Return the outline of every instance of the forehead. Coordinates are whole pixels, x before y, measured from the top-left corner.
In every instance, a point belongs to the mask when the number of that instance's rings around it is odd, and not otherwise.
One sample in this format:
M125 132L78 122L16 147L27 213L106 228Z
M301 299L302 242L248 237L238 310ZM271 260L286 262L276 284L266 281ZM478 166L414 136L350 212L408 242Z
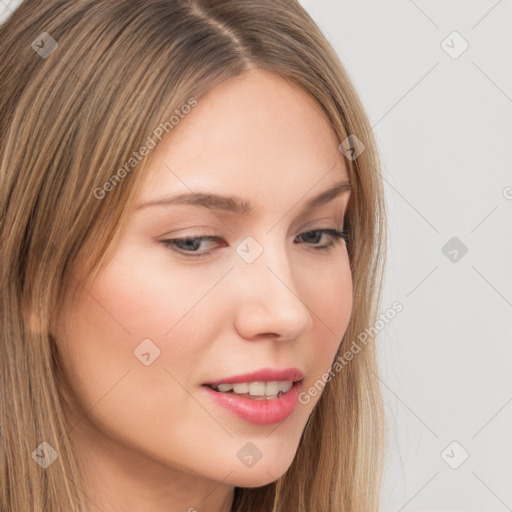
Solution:
M293 196L297 200L314 187L318 192L341 180L349 180L343 157L339 151L337 137L313 98L297 87L277 75L257 70L225 81L200 98L196 107L182 119L177 127L162 139L150 156L143 179L137 204L149 201L165 193L182 193L206 189L218 194L254 197L255 200L279 202Z

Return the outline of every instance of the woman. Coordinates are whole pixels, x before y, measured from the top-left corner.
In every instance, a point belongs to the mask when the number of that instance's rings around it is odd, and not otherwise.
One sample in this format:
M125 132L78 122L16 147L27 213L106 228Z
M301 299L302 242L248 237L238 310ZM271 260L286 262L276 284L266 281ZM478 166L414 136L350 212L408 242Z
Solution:
M0 128L2 148L0 173L1 243L1 511L89 511L96 510L294 512L377 511L383 439L382 409L373 343L368 343L347 364L338 363L358 335L375 321L380 292L384 242L385 213L376 148L361 104L333 49L300 4L287 0L144 0L65 0L43 3L25 1L0 30L2 42Z

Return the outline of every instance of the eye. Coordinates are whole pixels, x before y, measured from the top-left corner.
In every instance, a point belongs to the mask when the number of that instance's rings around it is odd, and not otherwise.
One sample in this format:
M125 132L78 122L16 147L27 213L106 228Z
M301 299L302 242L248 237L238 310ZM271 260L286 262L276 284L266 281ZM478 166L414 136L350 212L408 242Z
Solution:
M295 243L305 243L312 246L312 250L329 252L333 250L335 246L343 241L348 242L348 231L345 227L340 230L333 228L323 228L306 231L296 236L296 240L303 240ZM164 246L181 255L192 258L197 258L206 256L212 253L213 249L200 251L199 250L204 242L220 242L224 240L219 236L207 236L197 237L192 236L188 237L163 240L161 242ZM328 237L328 242L321 245L318 245L322 237Z
M348 232L346 228L340 230L333 228L325 228L321 229L317 229L308 231L298 235L298 238L304 238L309 239L309 243L314 245L314 250L317 250L329 252L333 250L337 244L341 243L344 240L346 243L348 240ZM327 244L321 245L316 245L318 240L325 235L330 237L330 238Z
M203 242L222 240L221 237L211 236L204 236L202 237L193 237L179 238L164 240L162 242L164 246L176 252L192 257L200 257L205 255L212 251L197 251Z

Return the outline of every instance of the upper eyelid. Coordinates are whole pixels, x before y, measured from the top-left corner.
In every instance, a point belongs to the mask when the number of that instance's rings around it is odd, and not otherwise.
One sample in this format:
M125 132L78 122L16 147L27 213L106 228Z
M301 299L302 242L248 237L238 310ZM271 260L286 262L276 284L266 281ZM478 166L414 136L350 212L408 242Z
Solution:
M340 207L321 217L311 220L305 224L307 227L302 228L301 232L318 229L326 229L333 228L341 230L345 225L347 218L347 207ZM226 225L223 221L221 226L190 226L163 233L161 237L182 237L181 232L192 232L192 235L183 235L183 237L190 238L198 238L204 236L221 236L216 233L225 229ZM302 216L291 223L290 230L300 222L301 224L305 221ZM206 234L197 235L197 230L205 230ZM232 227L227 226L231 236L234 231ZM196 219L199 223L202 216ZM237 221L237 229L241 228ZM317 227L317 223L322 224Z
M172 233L168 233L161 235L167 239L189 239L212 238L218 238L222 239L225 237L216 232L215 228L208 228L207 232L205 233L192 232L191 234L185 234L181 235L179 234L173 235ZM324 220L324 224L316 226L312 226L303 229L294 236L296 236L313 231L319 231L332 229L342 231L346 228L345 218L344 217L341 223L334 221L330 224ZM178 231L197 230L204 229L206 228L186 228ZM322 220L311 221L311 223L319 222L321 224Z
M188 235L178 236L171 239L220 239L225 238L220 235L211 234L199 235L191 234L193 235ZM328 226L326 227L317 227L305 229L299 232L296 236L312 232L323 231L336 230L341 231L345 228L342 226Z

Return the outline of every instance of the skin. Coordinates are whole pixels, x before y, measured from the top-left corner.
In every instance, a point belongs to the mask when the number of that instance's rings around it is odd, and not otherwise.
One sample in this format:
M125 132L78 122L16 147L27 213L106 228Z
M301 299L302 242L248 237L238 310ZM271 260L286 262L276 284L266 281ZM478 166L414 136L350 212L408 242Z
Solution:
M307 389L330 368L350 318L352 305L352 282L346 243L341 239L329 253L314 248L334 241L328 234L299 237L310 229L342 228L350 191L344 192L328 203L302 216L300 212L306 201L348 176L337 138L311 98L276 75L254 69L212 89L151 154L146 173L118 245L90 287L83 293L76 309L64 306L55 336L65 375L64 385L73 398L67 412L74 426L71 433L86 471L85 495L104 512L142 510L149 512L224 512L230 510L235 486L258 487L276 480L291 466L303 429L320 395L301 405L282 423L259 427L236 417L205 396L201 383L264 368L300 368L305 374L303 389ZM244 197L256 210L251 217L189 205L151 206L137 209L138 205L170 194L192 190ZM198 250L209 255L195 259L167 248L161 241L179 237L201 237L218 235L219 241L202 240ZM251 235L264 250L250 265L236 253L236 246ZM150 338L161 354L147 367L133 354L141 341ZM263 457L249 469L235 455L249 441L261 451Z

